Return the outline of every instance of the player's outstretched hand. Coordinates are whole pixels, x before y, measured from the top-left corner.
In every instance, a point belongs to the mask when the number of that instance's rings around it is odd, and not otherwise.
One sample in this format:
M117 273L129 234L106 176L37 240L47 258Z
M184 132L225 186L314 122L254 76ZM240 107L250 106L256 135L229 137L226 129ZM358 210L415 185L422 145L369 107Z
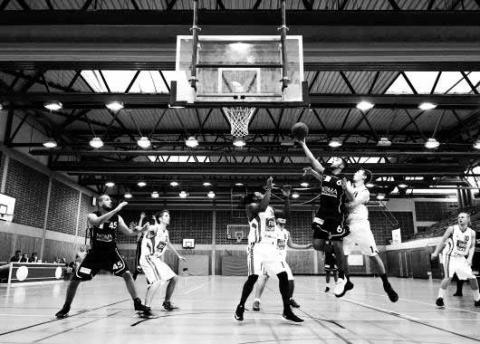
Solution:
M128 205L128 202L121 202L116 208L117 211L119 211L123 209L124 207Z
M273 186L273 177L269 177L267 180L266 185L266 189L269 190L269 189L271 190Z
M145 212L141 212L140 217L142 220L146 217L146 213Z

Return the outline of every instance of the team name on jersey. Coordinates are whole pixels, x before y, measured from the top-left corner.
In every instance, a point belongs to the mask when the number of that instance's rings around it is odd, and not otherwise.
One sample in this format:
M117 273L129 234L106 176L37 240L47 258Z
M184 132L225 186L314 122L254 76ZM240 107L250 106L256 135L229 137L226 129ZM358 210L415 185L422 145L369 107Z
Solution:
M328 186L324 186L323 185L321 194L327 196L331 197L335 197L335 199L338 195L338 193L336 189Z

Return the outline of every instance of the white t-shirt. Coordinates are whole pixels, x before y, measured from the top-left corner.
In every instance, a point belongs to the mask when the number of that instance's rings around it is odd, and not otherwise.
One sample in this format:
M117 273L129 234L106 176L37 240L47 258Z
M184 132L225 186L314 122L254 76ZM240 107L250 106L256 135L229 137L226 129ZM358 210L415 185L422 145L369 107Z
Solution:
M366 195L366 201L352 208L349 208L349 214L347 220L348 222L353 221L361 221L368 220L368 210L366 206L366 204L369 200L370 198L370 194L367 188L363 185L362 186L356 187L354 189L354 195L355 199L360 196L362 195Z

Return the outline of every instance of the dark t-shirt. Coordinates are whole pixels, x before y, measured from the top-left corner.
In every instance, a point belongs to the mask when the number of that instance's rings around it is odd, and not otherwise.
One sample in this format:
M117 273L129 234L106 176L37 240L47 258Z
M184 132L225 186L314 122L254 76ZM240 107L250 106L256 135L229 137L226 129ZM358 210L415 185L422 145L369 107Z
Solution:
M323 177L320 200L320 207L318 213L319 217L324 218L335 218L339 217L343 215L345 211L344 206L345 202L345 198L344 191L342 185L343 174L333 175L331 168L326 168L322 176Z
M114 250L116 247L116 233L118 226L118 215L113 215L109 220L104 222L98 226L91 226L91 246L93 250ZM98 211L93 213L98 216L103 215Z

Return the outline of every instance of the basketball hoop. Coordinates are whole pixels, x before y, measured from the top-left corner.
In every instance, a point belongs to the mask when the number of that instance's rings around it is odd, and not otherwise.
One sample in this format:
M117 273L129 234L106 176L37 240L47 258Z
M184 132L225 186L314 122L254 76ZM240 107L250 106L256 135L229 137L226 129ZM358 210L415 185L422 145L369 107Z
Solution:
M243 239L243 233L244 235L243 231L237 231L236 233L235 231L235 236L237 243L241 243L241 242Z
M248 126L255 109L254 107L223 107L223 111L224 111L231 125L231 135L235 137L243 137L248 135Z

